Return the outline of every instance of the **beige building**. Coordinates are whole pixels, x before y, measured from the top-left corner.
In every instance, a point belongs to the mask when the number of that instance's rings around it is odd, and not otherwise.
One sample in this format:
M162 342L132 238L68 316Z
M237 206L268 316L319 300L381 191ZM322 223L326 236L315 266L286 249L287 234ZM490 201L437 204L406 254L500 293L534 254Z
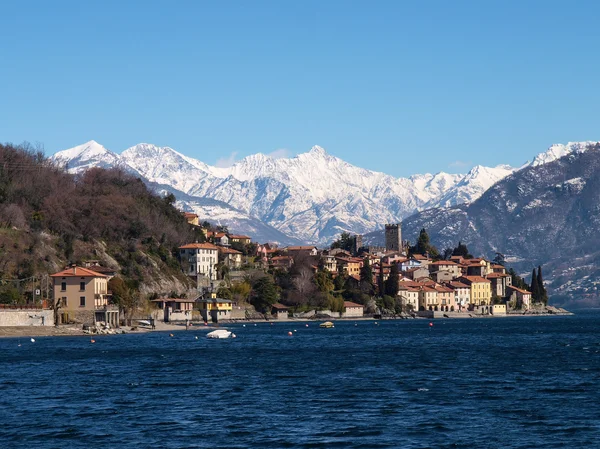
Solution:
M118 326L118 310L110 310L108 302L109 298L107 284L107 276L84 267L73 266L62 271L51 275L53 282L53 291L55 300L61 299L61 310L68 313L69 319L91 323L98 321L104 321L116 327Z
M412 309L415 312L419 310L419 288L411 286L404 285L401 281L399 289L398 295L401 299L401 302L404 308Z
M231 248L225 247L219 247L218 250L219 254L219 258L222 263L232 269L239 269L242 265L243 261L241 252Z
M363 305L347 301L344 301L344 312L340 315L345 318L356 317L362 317L364 314L364 309Z
M432 287L424 286L420 288L419 295L419 310L422 311L428 310L431 311L435 311L439 310L439 307L437 290Z
M449 272L452 276L452 278L456 278L462 275L461 268L456 262L452 261L443 260L441 261L433 262L429 264L428 268L432 274L438 272Z

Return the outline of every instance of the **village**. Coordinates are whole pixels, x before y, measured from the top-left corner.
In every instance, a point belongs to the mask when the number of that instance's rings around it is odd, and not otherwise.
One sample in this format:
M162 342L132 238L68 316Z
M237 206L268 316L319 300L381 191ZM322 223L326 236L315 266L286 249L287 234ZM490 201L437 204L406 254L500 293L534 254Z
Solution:
M72 266L51 274L53 298L42 307L37 306L3 307L0 311L0 326L54 326L60 324L75 323L96 331L118 328L127 323L130 327L142 322L155 328L156 323L214 324L248 320L261 320L391 318L443 318L493 317L527 313L533 307L531 291L513 285L513 277L503 265L484 259L455 255L436 260L428 254L410 253L407 243L403 241L401 224L385 224L385 247L363 246L361 235L350 236L343 249L338 244L324 250L310 245L279 247L273 243L257 244L249 236L232 233L225 228L211 230L206 222L202 225L196 214L185 212L184 216L190 226L201 228L205 240L180 245L178 257L182 272L190 279L195 287L186 297L157 297L149 299L144 308L141 302L134 305L127 318L123 305L114 300L110 285L113 278L120 276L114 268L103 266L95 260ZM292 292L281 288L275 293L265 293L259 288L269 276L275 280L287 277L292 280ZM321 301L310 302L310 295L321 296ZM301 302L296 298L303 293L308 299ZM336 286L344 289L341 295L335 293ZM245 286L246 295L235 294ZM314 285L329 285L320 291Z

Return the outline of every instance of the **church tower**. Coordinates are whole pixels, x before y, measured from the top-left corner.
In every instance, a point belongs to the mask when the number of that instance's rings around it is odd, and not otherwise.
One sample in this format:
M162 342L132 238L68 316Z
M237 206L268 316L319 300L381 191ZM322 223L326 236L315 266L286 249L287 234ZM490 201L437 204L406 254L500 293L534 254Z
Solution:
M401 224L400 223L396 224L385 224L385 243L386 251L393 251L402 252L403 248L402 247Z

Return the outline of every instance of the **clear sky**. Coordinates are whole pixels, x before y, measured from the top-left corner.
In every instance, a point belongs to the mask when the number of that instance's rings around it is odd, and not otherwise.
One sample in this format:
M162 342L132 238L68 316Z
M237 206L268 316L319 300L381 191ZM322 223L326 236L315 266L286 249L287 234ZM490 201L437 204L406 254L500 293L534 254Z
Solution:
M464 172L473 165L520 164L554 143L600 139L600 2L516 1L271 1L28 1L0 2L0 142L41 142L49 155L92 139L117 152L142 141L169 147L213 165L258 152L294 155L308 150L316 144L353 164L398 176L437 171Z

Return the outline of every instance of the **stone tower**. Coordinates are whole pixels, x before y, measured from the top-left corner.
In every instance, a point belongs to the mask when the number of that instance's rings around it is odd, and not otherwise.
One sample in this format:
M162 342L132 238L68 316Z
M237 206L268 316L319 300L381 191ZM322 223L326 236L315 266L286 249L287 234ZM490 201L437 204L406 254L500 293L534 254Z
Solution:
M385 243L386 251L394 251L401 252L403 248L402 247L401 224L385 224Z
M354 256L358 255L358 253L359 249L363 247L362 239L362 235L357 234L356 236L355 234L353 241L353 245L352 252Z

